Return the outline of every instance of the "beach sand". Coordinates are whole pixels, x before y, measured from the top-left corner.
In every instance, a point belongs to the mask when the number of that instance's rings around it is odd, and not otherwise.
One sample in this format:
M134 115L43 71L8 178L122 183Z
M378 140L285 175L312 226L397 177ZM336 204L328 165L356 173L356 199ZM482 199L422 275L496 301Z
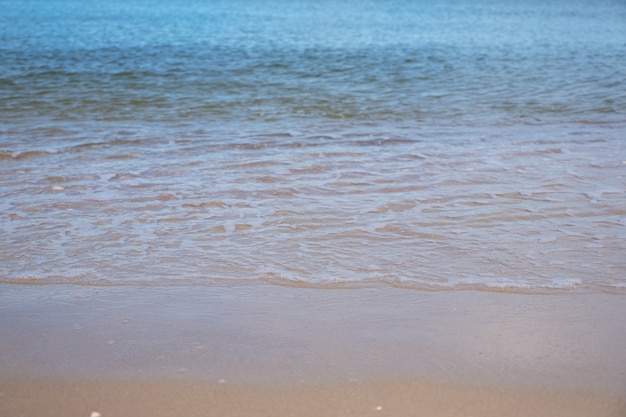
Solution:
M0 412L3 416L42 416L46 417L89 416L96 412L103 417L115 416L155 417L192 416L265 416L269 417L296 416L472 416L560 416L575 417L626 416L626 404L615 397L579 392L560 392L466 386L405 380L333 383L284 387L243 386L171 380L129 381L63 381L57 380L15 381L3 380L0 385L3 394Z
M295 288L256 284L235 286L182 287L1 285L0 290L0 416L15 416L113 416L385 416L626 416L626 333L623 326L626 308L623 294L578 294L566 291L549 295L467 291L429 292L383 287L352 289Z

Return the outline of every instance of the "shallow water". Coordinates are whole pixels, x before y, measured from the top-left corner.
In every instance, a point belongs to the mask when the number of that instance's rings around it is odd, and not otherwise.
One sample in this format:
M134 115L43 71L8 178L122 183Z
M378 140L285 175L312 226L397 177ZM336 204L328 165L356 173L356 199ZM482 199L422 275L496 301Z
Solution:
M626 292L626 122L626 66L626 8L622 2L505 2L383 3L276 1L259 6L257 2L105 2L89 5L72 0L44 2L0 2L5 13L0 18L0 206L1 215L0 282L31 284L65 283L99 285L218 285L262 280L282 285L345 287L384 284L426 290L482 289L521 292Z

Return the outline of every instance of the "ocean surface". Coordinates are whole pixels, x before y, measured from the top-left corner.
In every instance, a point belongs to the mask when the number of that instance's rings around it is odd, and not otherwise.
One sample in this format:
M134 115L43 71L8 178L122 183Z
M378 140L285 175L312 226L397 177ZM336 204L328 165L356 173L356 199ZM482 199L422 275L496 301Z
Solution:
M451 291L468 289L535 293L590 292L626 293L626 4L623 0L573 1L558 0L326 1L76 0L0 1L0 283L32 285L61 284L115 286L226 285L260 282L291 286L345 288L388 285L419 290Z

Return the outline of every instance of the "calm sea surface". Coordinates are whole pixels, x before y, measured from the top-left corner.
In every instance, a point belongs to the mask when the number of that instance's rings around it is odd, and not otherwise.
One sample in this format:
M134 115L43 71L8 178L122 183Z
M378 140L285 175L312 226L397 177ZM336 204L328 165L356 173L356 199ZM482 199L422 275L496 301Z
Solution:
M425 290L481 289L520 292L557 292L570 291L626 293L626 4L621 0L468 1L245 1L158 0L152 1L0 1L0 283L163 286L168 285L228 285L239 282L267 282L283 285L358 287L383 284Z

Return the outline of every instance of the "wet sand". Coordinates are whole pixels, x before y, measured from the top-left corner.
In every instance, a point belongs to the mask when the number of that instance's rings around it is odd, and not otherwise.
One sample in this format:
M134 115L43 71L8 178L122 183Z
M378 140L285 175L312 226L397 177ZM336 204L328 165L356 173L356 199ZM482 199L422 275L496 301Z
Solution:
M56 380L14 381L2 380L0 385L3 395L0 410L3 416L42 416L46 417L89 416L98 412L102 417L115 416L133 416L137 417L202 416L265 416L269 417L296 416L482 416L486 417L517 416L619 417L626 415L626 403L614 397L582 392L561 392L505 389L412 381L347 382L318 385L297 385L290 387L235 386L226 384L211 384L201 381L158 380L142 381L62 381Z
M107 416L250 416L365 416L369 415L494 416L626 416L626 332L622 331L626 308L625 296L612 294L579 294L565 291L551 294L520 294L468 291L428 292L382 287L354 289L314 289L257 284L232 287L116 287L40 285L4 285L0 287L0 416L90 416L93 411Z

